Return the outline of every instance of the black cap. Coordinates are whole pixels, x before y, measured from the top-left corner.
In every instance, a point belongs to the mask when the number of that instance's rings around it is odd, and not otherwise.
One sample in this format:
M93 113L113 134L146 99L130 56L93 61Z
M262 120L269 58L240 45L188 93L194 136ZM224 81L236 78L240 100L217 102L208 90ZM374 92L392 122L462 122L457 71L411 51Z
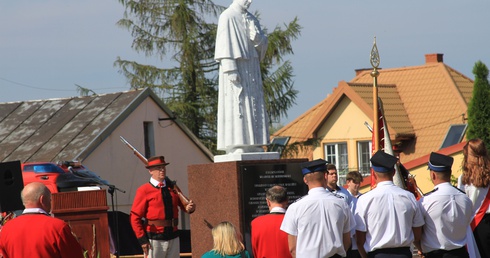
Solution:
M302 163L301 166L302 170L302 174L305 175L309 173L321 171L325 172L327 170L326 167L327 161L326 161L322 159L319 159L308 162Z
M380 150L375 153L370 159L373 170L377 172L384 173L393 172L395 168L394 167L398 159L392 155L389 154L384 152L385 151Z
M431 152L428 164L428 169L437 172L446 172L451 171L451 168L454 160L452 157L437 153L433 152Z

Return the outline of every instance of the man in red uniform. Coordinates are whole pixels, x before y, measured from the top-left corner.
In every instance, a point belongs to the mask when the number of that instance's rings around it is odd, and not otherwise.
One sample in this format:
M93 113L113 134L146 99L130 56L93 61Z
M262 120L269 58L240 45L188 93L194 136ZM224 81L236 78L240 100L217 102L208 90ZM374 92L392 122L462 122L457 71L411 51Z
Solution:
M288 203L288 199L286 189L281 186L273 186L266 191L266 200L270 213L256 218L251 223L251 240L254 258L285 258L292 257L289 250L287 233L280 230L280 227L284 217Z
M145 255L149 255L153 258L176 258L180 257L180 247L178 235L178 220L179 208L189 213L195 212L195 205L191 200L185 207L180 201L178 196L173 190L174 183L166 176L166 166L170 163L166 163L163 156L156 156L148 159L148 168L151 176L150 182L143 185L137 189L136 193L130 214L130 219L132 227Z
M34 182L25 186L21 193L21 196L25 209L21 215L10 221L5 224L0 233L0 256L6 258L27 257L31 258L58 257L83 258L83 252L82 248L72 233L70 227L62 220L52 217L47 213L51 211L51 193L47 187L43 184L38 182Z

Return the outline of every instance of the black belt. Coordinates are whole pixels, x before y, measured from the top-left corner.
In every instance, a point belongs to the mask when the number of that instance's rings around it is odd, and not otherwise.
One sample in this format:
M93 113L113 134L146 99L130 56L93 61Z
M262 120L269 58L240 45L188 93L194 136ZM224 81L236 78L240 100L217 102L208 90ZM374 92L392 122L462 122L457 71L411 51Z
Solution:
M177 231L171 232L164 231L166 232L160 233L150 232L146 232L147 236L149 239L158 240L170 240L179 237L179 232Z
M148 220L146 225L150 227L145 229L147 229L147 236L149 239L158 240L170 240L175 238L179 236L178 234L178 230L176 228L178 224L178 219L173 218L175 219L161 220ZM164 227L164 231L163 232L159 232L156 230L156 226Z
M435 257L433 258L440 257L444 257L444 255L453 255L459 257L469 257L467 250L465 247L460 247L462 248L459 248L451 250L446 250L440 249L429 252L425 254L425 257L428 258Z
M374 257L378 254L402 254L406 253L411 255L410 247L401 247L397 248L387 248L377 249L373 251L368 253L368 257Z

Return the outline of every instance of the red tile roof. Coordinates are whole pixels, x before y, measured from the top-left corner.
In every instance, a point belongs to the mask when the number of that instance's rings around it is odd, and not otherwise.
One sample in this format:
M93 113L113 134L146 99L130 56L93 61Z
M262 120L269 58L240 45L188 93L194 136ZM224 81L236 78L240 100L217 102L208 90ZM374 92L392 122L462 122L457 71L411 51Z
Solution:
M380 74L378 78L378 93L384 104L385 115L392 139L416 137L403 146L403 151L400 155L401 161L405 163L423 156L439 149L450 125L463 123L462 119L467 110L467 105L471 97L473 86L473 81L442 62L442 55L438 54L436 59L430 60L431 55L427 55L427 64L418 66L384 69L379 70ZM302 141L316 137L315 133L328 118L342 98L347 97L359 107L368 117L372 117L372 85L373 81L369 70L359 71L358 75L349 82L341 81L329 96L296 119L276 132L273 136L291 136L290 142ZM440 56L439 62L435 62ZM307 156L297 156L302 157L310 158Z

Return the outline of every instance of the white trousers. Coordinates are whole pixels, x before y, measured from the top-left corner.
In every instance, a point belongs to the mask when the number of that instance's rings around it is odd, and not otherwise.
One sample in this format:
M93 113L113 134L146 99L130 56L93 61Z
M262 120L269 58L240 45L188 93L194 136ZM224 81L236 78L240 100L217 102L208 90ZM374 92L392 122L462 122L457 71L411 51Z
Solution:
M151 247L152 247L149 251L149 253L148 258L179 258L180 256L180 244L179 237L169 240L157 240L149 239Z

